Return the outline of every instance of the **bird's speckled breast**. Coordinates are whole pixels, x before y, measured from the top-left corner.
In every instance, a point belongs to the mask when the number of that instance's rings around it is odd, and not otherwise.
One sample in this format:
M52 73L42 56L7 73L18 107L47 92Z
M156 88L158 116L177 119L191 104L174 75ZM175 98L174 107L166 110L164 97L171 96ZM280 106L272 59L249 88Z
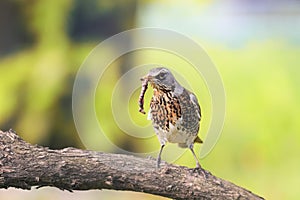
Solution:
M151 98L150 109L151 119L153 123L155 129L161 129L168 132L170 131L170 125L171 125L175 126L177 121L181 118L181 110L179 101L177 97L173 96L171 92L168 91L164 92L160 90L154 89L154 93L152 99Z
M194 107L190 102L190 97L188 91L184 90L182 95L175 96L173 92L169 91L164 91L154 88L153 96L151 100L150 107L150 118L152 121L155 131L159 138L165 142L178 143L188 143L193 142L198 133L199 127L199 120L196 114Z

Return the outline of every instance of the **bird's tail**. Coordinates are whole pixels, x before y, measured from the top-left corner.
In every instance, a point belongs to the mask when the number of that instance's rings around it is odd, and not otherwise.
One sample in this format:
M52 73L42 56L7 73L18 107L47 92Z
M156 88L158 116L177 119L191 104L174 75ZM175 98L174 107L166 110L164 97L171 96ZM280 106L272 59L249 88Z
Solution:
M197 136L194 141L196 143L203 143L203 141L198 137L200 136Z

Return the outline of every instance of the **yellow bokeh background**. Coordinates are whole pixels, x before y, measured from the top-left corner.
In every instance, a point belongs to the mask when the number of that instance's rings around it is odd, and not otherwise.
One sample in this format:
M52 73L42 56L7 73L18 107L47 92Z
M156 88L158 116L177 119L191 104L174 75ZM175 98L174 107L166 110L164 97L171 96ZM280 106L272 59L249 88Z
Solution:
M202 166L217 176L233 182L254 192L268 199L300 199L300 192L298 188L300 181L299 167L300 137L300 109L298 105L300 101L300 59L300 11L299 3L292 1L261 2L241 1L229 1L225 4L220 1L126 1L88 0L46 1L2 0L0 7L0 130L12 128L23 138L30 143L48 146L55 149L70 146L86 149L77 133L72 116L72 90L76 74L84 60L97 44L109 37L122 31L139 27L154 27L171 29L187 35L203 47L217 68L223 81L226 94L226 116L222 133L218 143L210 154L201 160ZM103 122L106 134L116 145L129 151L144 152L159 148L159 143L155 137L142 141L129 137L115 124L111 111L111 96L116 83L122 74L134 67L135 61L147 63L161 61L179 70L193 89L196 85L201 89L195 92L201 104L203 112L200 135L205 138L212 112L209 93L202 79L184 70L187 64L178 57L161 51L147 50L119 59L112 63L101 79L95 96L97 117ZM46 187L38 190L24 191L14 189L0 190L0 199L145 199L164 199L156 196L130 192L100 191L74 192L73 194ZM134 123L143 126L150 125L145 116L137 112L137 101L139 89L131 97L128 107L130 115ZM174 163L191 167L196 164L188 151ZM170 144L163 156L172 156L172 149L177 149L176 145ZM147 111L151 92L150 88L145 97ZM117 152L107 144L107 152ZM197 143L195 151L199 154L200 147ZM90 141L95 141L91 136Z

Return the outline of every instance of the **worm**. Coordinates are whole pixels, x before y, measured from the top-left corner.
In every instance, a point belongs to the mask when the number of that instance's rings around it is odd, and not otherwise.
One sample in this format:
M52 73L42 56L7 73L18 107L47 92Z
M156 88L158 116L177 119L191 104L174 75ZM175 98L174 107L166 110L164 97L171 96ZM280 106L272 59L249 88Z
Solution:
M143 113L141 114L146 114L146 112L144 110L144 96L146 91L148 87L148 79L146 78L141 78L142 84L142 86L138 102L139 104L139 112Z

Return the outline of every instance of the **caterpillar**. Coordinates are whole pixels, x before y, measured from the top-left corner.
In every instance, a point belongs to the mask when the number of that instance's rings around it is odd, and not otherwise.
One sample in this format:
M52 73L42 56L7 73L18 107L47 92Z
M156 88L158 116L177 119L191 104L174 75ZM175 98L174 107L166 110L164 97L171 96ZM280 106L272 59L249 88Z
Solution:
M144 110L144 96L146 91L148 87L148 79L146 78L141 78L142 84L142 86L138 102L139 104L139 112L143 113L141 114L146 114L146 112Z

